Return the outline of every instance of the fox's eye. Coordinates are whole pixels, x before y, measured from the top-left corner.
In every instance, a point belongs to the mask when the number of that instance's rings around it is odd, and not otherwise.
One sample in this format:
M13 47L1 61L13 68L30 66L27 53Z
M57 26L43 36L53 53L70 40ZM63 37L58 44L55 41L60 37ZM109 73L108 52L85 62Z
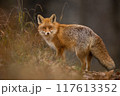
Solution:
M44 31L46 28L47 27L43 27Z
M49 29L52 29L52 26L49 26Z

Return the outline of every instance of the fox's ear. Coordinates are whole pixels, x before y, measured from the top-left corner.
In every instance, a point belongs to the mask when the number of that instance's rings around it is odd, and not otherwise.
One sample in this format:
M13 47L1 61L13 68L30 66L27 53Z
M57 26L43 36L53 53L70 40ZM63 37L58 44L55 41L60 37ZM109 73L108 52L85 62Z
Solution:
M40 16L42 15L37 15L37 19L38 23L39 24L43 23L44 17Z
M52 23L56 22L56 16L57 15L53 14L52 15L50 18Z

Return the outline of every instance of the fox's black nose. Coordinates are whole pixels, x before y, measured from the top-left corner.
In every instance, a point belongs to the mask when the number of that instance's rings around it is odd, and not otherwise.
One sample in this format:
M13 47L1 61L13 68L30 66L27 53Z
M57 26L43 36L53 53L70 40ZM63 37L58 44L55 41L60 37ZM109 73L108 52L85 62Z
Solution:
M49 35L49 32L47 32L47 35Z

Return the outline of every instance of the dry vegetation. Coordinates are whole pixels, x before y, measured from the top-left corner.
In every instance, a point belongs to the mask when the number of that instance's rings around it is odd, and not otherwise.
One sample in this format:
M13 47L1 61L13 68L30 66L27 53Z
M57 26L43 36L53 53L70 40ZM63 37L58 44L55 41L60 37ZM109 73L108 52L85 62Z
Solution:
M37 31L37 29L34 24L35 23L30 22L26 22L24 25L24 30L22 33L21 31L19 19L19 14L18 16L17 12L11 12L10 14L6 15L6 14L1 8L1 14L0 20L4 20L4 22L2 22L0 21L0 55L0 79L80 79L80 75L78 71L76 74L76 70L72 70L69 66L59 58L56 58L55 56L55 52L48 47L44 41L40 36Z
M56 57L55 56L55 52L48 47L48 46L41 37L38 33L34 23L32 22L24 22L24 31L21 31L21 29L19 19L20 18L17 12L13 11L8 14L7 13L6 14L4 10L0 9L0 79L112 79L110 77L112 76L113 80L114 78L113 71L107 72L82 72L76 67L68 66L67 62L63 62L60 58ZM118 75L120 75L119 72Z

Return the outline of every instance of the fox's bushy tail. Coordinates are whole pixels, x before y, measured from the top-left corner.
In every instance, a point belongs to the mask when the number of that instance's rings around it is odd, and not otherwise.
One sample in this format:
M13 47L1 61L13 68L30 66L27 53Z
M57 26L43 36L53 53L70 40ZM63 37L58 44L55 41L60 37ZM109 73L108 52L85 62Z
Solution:
M108 52L102 40L99 36L96 36L93 40L91 46L91 52L93 55L94 56L99 60L101 64L102 64L109 70L111 70L115 68L115 63L114 62L108 53Z

